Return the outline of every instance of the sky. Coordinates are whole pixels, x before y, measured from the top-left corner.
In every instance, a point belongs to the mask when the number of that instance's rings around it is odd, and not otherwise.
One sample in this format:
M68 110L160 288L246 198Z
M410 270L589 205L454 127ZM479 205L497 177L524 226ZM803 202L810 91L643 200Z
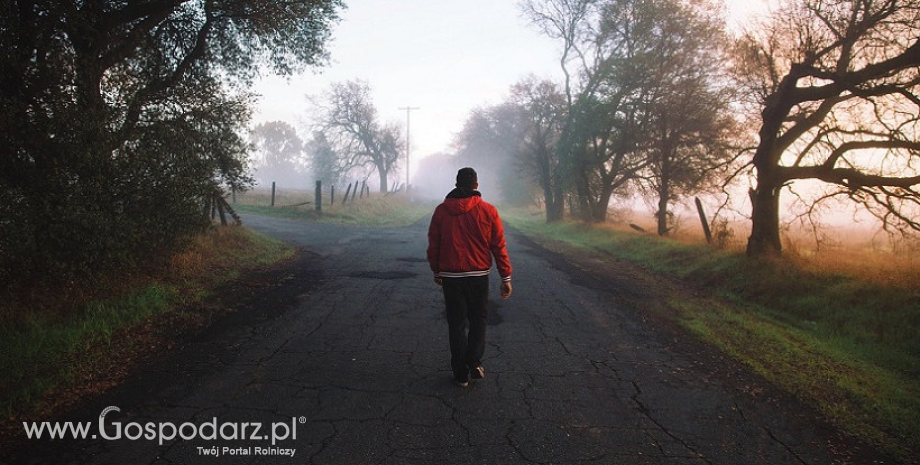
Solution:
M341 14L342 20L334 27L332 42L327 45L332 59L328 65L291 78L269 76L260 80L253 89L261 98L254 117L254 124L277 120L289 122L300 129L305 129L308 106L307 95L319 96L334 83L360 79L369 83L378 114L383 123L396 122L405 128L407 112L399 108L418 107L409 114L411 169L416 169L419 158L438 152L452 152L451 144L472 110L500 103L507 96L509 87L529 74L559 81L562 75L559 66L560 44L546 37L530 24L521 12L517 0L401 0L397 1L352 0ZM758 10L759 0L729 2L730 10L738 19Z
M349 2L340 22L333 30L333 40L329 46L332 62L325 67L290 79L271 77L262 79L253 90L263 95L254 122L284 120L302 127L308 104L305 95L321 95L332 83L361 79L368 82L381 120L406 125L406 111L399 108L418 107L409 114L410 154L420 156L449 151L455 134L459 132L471 110L501 102L511 86L529 73L542 77L552 77L559 74L556 43L529 27L513 0L469 0L462 2L451 0L403 0L391 2L356 0Z

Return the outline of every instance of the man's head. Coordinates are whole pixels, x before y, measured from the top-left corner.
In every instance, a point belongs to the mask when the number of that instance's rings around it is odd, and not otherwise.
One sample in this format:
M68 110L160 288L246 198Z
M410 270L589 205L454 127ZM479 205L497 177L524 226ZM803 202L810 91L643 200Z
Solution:
M456 187L474 190L478 188L478 177L476 171L470 167L466 167L459 170L456 177Z

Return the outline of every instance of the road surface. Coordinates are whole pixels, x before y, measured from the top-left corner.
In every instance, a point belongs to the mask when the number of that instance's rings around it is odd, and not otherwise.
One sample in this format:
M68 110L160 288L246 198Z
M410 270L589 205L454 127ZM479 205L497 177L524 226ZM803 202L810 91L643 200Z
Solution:
M499 300L497 275L493 277L485 378L464 389L452 384L442 298L424 260L427 222L396 229L347 227L243 215L246 226L304 248L306 255L290 273L273 277L272 289L246 300L234 314L118 387L93 399L67 419L90 421L95 439L55 441L31 440L27 451L14 456L15 463L171 464L175 463L418 464L727 464L789 464L880 463L871 450L837 435L814 412L779 393L726 358L674 330L660 328L629 305L629 282L611 282L587 274L511 231L508 248L515 269L513 298ZM109 405L119 409L106 412L100 429L99 418Z

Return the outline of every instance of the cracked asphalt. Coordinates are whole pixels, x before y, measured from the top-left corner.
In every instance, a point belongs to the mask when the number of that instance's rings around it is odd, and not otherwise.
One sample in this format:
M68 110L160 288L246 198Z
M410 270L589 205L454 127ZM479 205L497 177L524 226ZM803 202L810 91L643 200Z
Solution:
M498 297L498 279L493 272L484 379L463 390L452 383L442 296L424 261L427 221L401 229L358 228L243 215L246 226L304 248L308 256L275 286L295 290L287 299L258 299L189 343L73 413L68 419L91 422L95 433L100 412L109 405L121 408L105 416L107 435L113 435L117 421L132 435L147 425L188 423L202 429L196 438L164 441L141 439L32 441L16 463L168 464L177 463L419 464L803 464L884 463L870 448L840 436L810 409L781 394L724 357L674 330L660 327L628 304L629 283L610 284L570 265L510 230L509 251L515 269L513 297L505 302ZM213 421L229 438L243 423L261 423L260 438L206 439L203 425ZM254 454L270 447L294 450L294 457ZM268 437L273 429L290 433L272 444Z

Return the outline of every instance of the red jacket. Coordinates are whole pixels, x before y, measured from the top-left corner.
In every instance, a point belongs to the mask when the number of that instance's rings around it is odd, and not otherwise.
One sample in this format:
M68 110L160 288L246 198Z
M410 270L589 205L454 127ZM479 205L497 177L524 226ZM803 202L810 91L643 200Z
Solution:
M460 277L488 275L494 257L501 278L506 281L511 279L512 268L507 252L503 226L496 208L492 205L482 200L479 192L455 188L435 210L429 227L427 257L431 270L439 277Z

